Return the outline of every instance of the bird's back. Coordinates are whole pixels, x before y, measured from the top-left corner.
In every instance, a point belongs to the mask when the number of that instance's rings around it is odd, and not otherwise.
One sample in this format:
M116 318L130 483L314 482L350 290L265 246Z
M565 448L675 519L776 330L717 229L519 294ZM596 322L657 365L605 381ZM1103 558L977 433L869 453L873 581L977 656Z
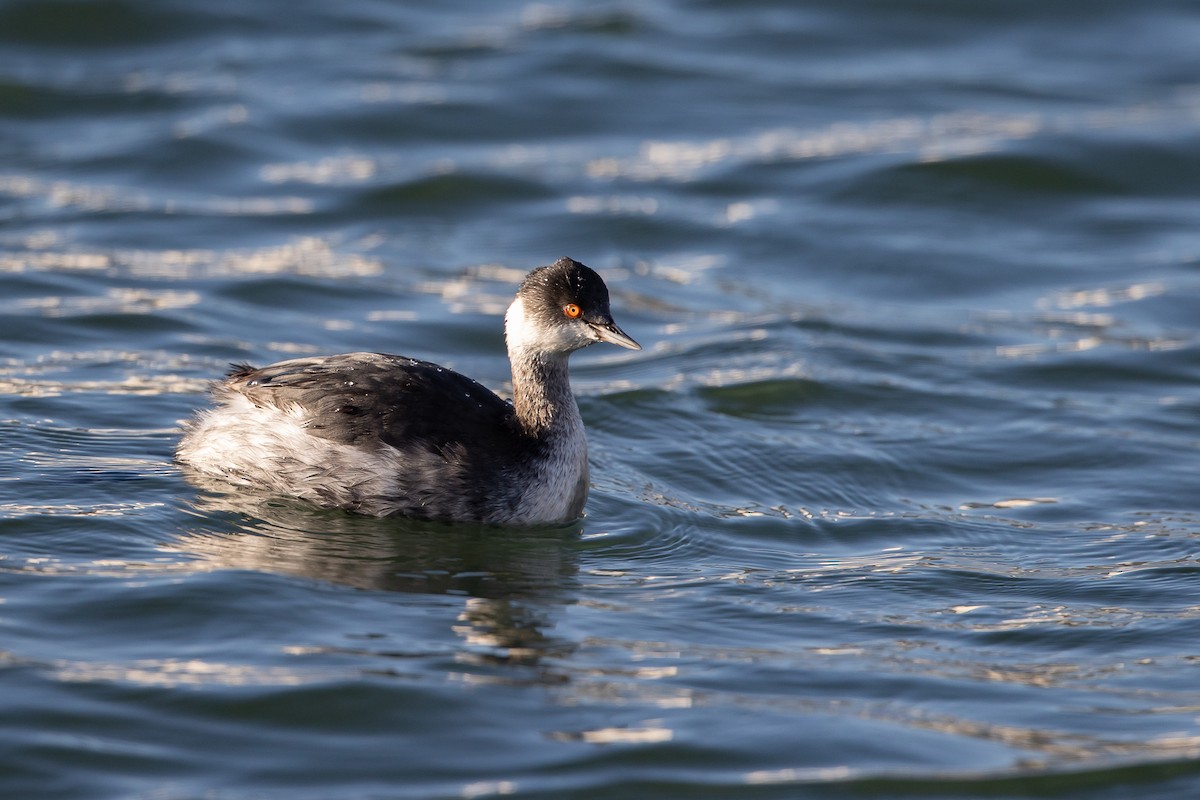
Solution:
M326 505L378 515L403 514L420 518L502 520L520 504L525 468L537 457L543 443L522 433L513 416L512 406L472 379L431 363L388 354L355 353L339 356L293 359L258 369L239 364L214 390L217 406L196 418L180 443L178 458L195 469Z

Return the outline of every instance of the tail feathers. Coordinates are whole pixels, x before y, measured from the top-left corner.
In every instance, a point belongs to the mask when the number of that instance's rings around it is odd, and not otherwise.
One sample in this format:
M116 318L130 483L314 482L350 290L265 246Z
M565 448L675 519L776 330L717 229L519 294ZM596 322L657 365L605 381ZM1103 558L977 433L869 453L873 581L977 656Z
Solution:
M229 364L230 369L227 373L228 379L241 379L257 371L257 368L245 362L234 362Z

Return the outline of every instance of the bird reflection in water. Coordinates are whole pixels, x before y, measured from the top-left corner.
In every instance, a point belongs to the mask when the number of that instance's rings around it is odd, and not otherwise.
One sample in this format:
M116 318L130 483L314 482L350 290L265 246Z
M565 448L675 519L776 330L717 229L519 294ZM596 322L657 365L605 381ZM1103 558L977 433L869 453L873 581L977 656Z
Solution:
M205 522L178 537L170 548L199 559L207 569L251 570L305 578L366 590L464 597L464 604L451 628L465 646L458 656L459 663L536 665L546 655L566 655L575 645L544 633L554 625L554 610L573 601L578 566L576 545L582 523L531 528L506 528L416 521L402 518L372 518L319 509L302 502L255 495L191 473L188 478L204 490L194 498L190 510Z

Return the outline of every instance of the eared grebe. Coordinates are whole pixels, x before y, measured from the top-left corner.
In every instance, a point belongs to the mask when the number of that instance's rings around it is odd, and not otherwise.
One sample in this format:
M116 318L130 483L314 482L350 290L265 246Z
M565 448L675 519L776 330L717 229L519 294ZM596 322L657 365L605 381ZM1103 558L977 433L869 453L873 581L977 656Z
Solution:
M599 341L638 350L641 346L621 330L610 315L608 288L596 272L578 262L564 257L552 265L533 270L524 280L504 319L514 398L510 404L470 378L431 363L389 354L361 353L287 360L261 369L239 364L213 389L216 407L199 413L188 425L176 452L178 460L194 469L238 484L377 517L396 514L426 519L511 524L560 523L580 517L588 492L587 446L583 425L568 379L569 353Z

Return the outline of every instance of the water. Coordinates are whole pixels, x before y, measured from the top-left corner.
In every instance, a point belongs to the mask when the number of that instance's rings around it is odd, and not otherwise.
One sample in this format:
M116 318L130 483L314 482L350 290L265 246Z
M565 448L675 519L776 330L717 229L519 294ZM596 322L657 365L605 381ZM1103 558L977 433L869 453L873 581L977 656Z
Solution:
M1200 232L1200 10L1188 2L789 3L774 1L289 3L0 0L0 794L6 798L313 798L1180 798L1200 793L1200 471ZM370 348L437 360L500 388L507 379L500 316L524 271L568 254L608 278L618 322L647 349L590 348L572 360L591 447L594 486L585 521L567 528L507 531L358 518L189 483L170 461L179 426L227 364Z

